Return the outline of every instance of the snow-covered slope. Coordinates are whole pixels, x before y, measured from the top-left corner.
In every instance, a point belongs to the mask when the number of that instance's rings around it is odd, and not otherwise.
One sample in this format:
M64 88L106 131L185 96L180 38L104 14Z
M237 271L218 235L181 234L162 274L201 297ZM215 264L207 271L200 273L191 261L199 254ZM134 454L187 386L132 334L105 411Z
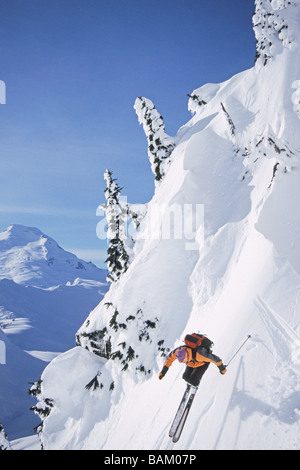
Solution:
M52 411L44 421L41 439L45 449L297 449L299 445L300 419L300 328L299 309L300 275L300 222L297 204L300 198L300 110L299 106L300 70L299 28L300 22L300 0L257 0L253 19L257 45L257 60L255 66L220 84L208 84L192 92L189 105L193 118L178 131L166 174L158 184L135 245L135 257L126 273L114 284L77 333L79 345L54 359L43 372L40 399L41 407L47 398L52 400ZM227 363L249 333L253 337L230 365L224 377L212 364L202 381L181 439L175 446L168 439L168 430L185 386L181 378L183 366L176 362L161 383L157 377L167 350L181 344L184 334L193 331L205 332L215 343L214 351ZM170 236L153 236L166 233L166 221L171 211L176 215ZM198 209L204 206L204 222L196 217ZM104 350L110 357L109 361L99 356ZM184 222L180 237L177 223ZM194 216L194 227L189 225Z
M105 280L106 272L89 263L81 260L59 247L55 241L35 228L13 225L0 234L0 413L1 421L10 440L31 434L39 421L29 409L36 401L28 395L29 383L38 380L47 362L76 344L75 333L91 310L98 304L107 290L107 285Z

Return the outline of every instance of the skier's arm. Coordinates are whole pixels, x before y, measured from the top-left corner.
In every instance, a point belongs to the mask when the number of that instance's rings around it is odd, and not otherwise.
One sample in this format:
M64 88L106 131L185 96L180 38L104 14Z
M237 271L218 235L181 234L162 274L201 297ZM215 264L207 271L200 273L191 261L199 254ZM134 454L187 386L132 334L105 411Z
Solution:
M162 369L159 374L159 378L160 380L164 378L165 374L167 373L169 368L173 363L176 359L176 354L179 348L176 348L169 354L166 360Z
M211 362L215 364L218 367L221 374L224 375L227 371L221 359L217 356L213 354L208 352L205 348L200 348L197 352L197 356L196 357L199 362L203 361L204 362Z

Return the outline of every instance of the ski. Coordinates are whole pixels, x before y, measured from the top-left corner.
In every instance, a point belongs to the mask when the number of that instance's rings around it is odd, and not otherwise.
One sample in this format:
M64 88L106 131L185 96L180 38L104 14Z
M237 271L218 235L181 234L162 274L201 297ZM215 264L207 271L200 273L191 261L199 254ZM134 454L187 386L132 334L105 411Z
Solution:
M191 385L187 383L187 386L175 416L169 431L169 437L173 437L179 424L187 402L189 395L191 387Z
M193 402L195 396L198 389L198 387L192 386L190 395L187 402L180 419L178 423L174 433L172 437L172 442L174 443L178 442L181 436L182 432Z

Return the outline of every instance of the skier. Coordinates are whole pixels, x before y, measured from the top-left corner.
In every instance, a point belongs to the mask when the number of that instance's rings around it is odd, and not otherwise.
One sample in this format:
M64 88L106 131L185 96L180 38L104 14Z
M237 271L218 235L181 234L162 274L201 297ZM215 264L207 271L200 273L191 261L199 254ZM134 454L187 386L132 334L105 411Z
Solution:
M187 364L182 377L187 383L195 387L198 387L203 376L211 362L215 364L219 369L220 373L223 375L227 372L226 368L223 364L222 360L211 352L211 347L213 344L208 338L201 335L194 334L185 336L185 345L176 348L169 354L159 375L160 380L164 378L169 368L176 359L181 363ZM201 338L199 346L188 341L192 337L197 337Z

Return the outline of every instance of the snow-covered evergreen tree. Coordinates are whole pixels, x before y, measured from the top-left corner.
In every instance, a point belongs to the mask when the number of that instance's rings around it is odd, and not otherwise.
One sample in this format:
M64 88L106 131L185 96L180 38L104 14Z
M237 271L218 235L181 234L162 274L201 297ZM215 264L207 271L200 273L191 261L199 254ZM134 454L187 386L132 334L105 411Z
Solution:
M288 7L295 5L295 2L290 0L255 0L256 10L253 19L254 30L257 44L256 47L256 60L260 61L263 65L266 65L272 57L281 52L282 48L286 47L290 48L295 40L295 37L292 32L291 17L287 21L286 11Z
M126 211L119 200L120 193L122 188L117 184L116 179L113 179L111 170L105 170L104 177L106 181L105 197L107 202L102 207L105 211L108 224L107 236L109 240L107 252L108 256L106 260L107 266L109 273L107 277L107 280L114 282L118 280L122 274L128 269L129 257L124 241L126 237L125 220L126 222Z
M148 154L150 161L152 170L155 175L155 181L161 181L167 172L167 167L170 163L170 156L175 147L175 140L166 134L163 119L156 109L152 101L143 97L138 97L135 102L134 107L139 119L139 123L142 124L148 141Z
M40 379L33 383L30 382L32 386L29 390L28 393L34 397L38 398L38 403L29 409L34 412L42 420L34 429L40 437L43 427L44 423L44 419L49 415L53 408L53 400L48 398L44 398L42 394L42 380ZM43 450L43 444L41 440L41 447Z
M1 423L0 424L0 450L12 450L9 442L7 438L7 436Z

